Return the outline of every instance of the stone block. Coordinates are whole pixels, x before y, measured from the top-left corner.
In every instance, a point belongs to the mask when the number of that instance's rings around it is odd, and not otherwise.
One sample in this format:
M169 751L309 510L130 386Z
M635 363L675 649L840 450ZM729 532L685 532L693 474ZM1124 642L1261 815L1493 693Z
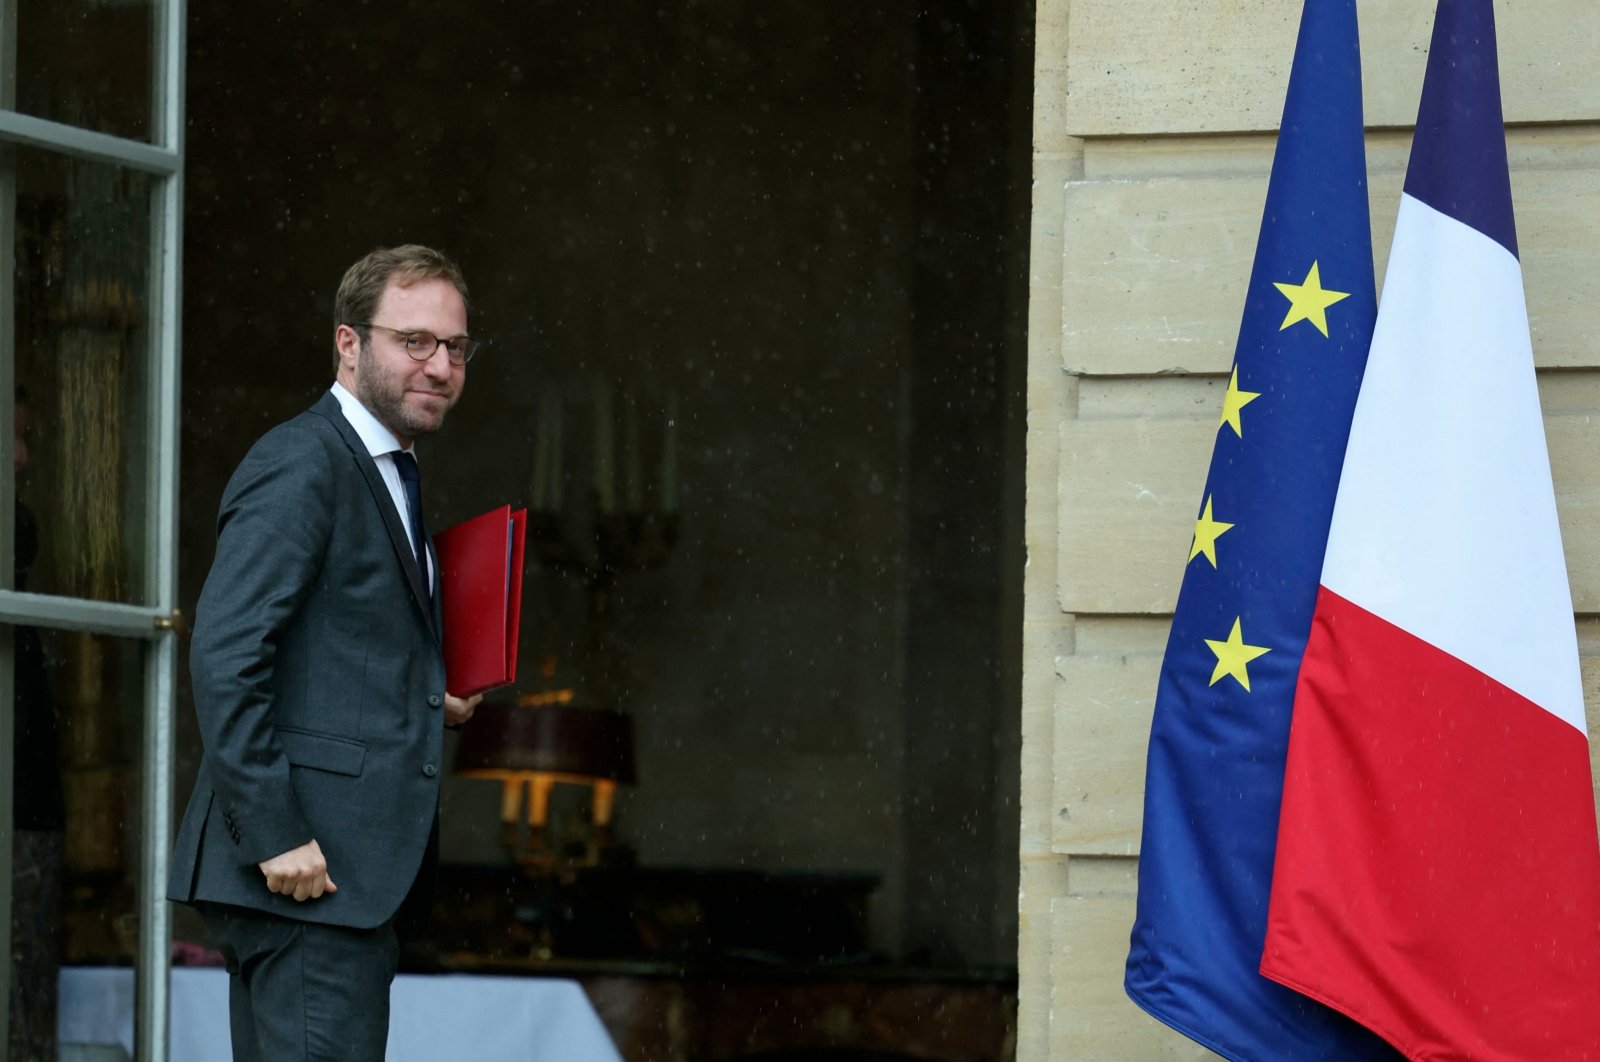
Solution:
M1061 638L1070 638L1070 619L1053 628L1030 624L1024 627L1024 663L1022 709L1022 745L1020 759L1020 784L1021 814L1019 845L1023 855L1046 855L1052 850L1051 821L1055 799L1054 779L1058 771L1053 733L1055 721L1053 689L1057 682L1054 663Z
M1060 450L1058 583L1062 608L1071 613L1171 613L1209 462L1216 417L1212 418L1073 420L1061 425Z
M1074 613L1169 614L1174 606L1217 425L1215 417L1156 419L1097 419L1084 416L1061 425L1058 589L1063 610ZM1600 537L1592 532L1600 523L1600 463L1592 458L1600 447L1600 417L1575 411L1554 413L1546 418L1546 431L1575 609L1579 613L1600 613Z
M1054 900L1066 895L1066 858L1053 856L1033 857L1024 854L1020 866L1018 908L1019 916L1017 1062L1045 1062L1048 1058L1051 950L1051 906Z
M1159 652L1076 654L1061 660L1054 727L1055 769L1051 821L1051 847L1055 852L1077 855L1133 855L1138 852L1148 738L1161 659Z
M1280 121L1302 5L1294 0L1228 0L1214 3L1165 5L1155 18L1147 6L1115 0L1074 0L1065 57L1067 102L1060 124L1066 133L1078 137L1274 130ZM1600 101L1593 92L1592 63L1600 22L1592 6L1578 0L1500 0L1495 4L1505 113L1510 123L1592 120L1600 116ZM1359 8L1365 120L1369 127L1410 126L1415 122L1432 25L1433 4L1366 4ZM1049 47L1060 49L1060 37L1050 36Z
M1136 1059L1145 1062L1215 1059L1213 1054L1145 1014L1126 997L1121 984L1134 914L1134 899L1125 896L1069 897L1054 901L1051 912L1053 949L1051 976L1053 991L1049 1031L1050 1059Z
M1069 182L1064 190L1061 291L1062 360L1068 372L1090 374L1226 373L1232 361L1267 186L1265 175L1216 174L1186 177ZM1512 172L1519 238L1536 363L1542 367L1600 366L1600 331L1591 327L1589 310L1600 298L1600 168L1563 169L1531 161ZM1371 208L1380 287L1402 182L1399 170L1371 174ZM1545 156L1526 145L1522 154L1534 160Z

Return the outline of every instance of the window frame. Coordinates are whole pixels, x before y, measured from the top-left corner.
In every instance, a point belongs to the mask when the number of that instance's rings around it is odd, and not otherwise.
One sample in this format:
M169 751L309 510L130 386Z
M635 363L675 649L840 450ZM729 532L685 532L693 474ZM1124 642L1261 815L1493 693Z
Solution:
M15 150L25 146L150 174L150 262L148 267L145 414L148 427L139 459L145 463L144 536L147 553L143 606L16 591L11 539L16 501L13 463L0 464L0 625L16 624L138 638L145 644L138 894L139 933L136 960L136 1058L165 1059L169 1054L170 910L165 897L174 807L173 778L177 645L177 545L181 352L184 87L186 74L186 0L152 0L152 140L147 144L17 112L17 14L15 0L0 0L0 397L15 388ZM8 784L0 788L0 837L0 954L10 954L12 795ZM10 637L0 637L0 733L13 733L14 664ZM10 739L0 741L0 778L12 778L14 750ZM0 437L11 439L14 403L0 400ZM9 1009L0 1006L0 1046L9 1036ZM0 998L9 997L10 967L0 965Z

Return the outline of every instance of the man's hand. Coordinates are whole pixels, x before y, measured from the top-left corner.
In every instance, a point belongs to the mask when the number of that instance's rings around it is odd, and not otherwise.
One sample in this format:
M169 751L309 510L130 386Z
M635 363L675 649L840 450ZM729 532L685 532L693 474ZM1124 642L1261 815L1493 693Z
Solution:
M481 693L464 700L447 693L445 697L445 726L458 726L468 721L483 698Z
M296 901L303 902L309 898L317 898L324 894L337 892L337 888L327 873L327 864L316 839L258 864L265 877L269 891L293 896Z

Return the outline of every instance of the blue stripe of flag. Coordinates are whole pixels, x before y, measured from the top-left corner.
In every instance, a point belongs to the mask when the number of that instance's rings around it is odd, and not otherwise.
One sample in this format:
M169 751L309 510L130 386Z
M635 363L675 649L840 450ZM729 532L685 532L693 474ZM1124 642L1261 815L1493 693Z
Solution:
M1518 250L1512 206L1492 5L1487 2L1439 1L1431 45L1432 51L1453 57L1450 63L1428 63L1405 187L1405 193L1497 241L1516 257ZM1473 159L1474 165L1462 165L1462 159Z

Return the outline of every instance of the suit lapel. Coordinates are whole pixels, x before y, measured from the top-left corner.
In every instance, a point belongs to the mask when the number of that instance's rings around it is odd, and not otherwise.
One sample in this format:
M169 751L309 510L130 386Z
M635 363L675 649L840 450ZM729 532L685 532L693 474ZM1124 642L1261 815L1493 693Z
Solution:
M397 558L405 574L417 605L437 640L439 633L432 597L428 593L416 561L415 554L391 495L367 448L343 414L337 398L327 391L312 408L312 412L320 415L332 425L348 447L367 484L382 517ZM429 541L428 548L432 556L432 545ZM437 572L437 560L433 564Z

